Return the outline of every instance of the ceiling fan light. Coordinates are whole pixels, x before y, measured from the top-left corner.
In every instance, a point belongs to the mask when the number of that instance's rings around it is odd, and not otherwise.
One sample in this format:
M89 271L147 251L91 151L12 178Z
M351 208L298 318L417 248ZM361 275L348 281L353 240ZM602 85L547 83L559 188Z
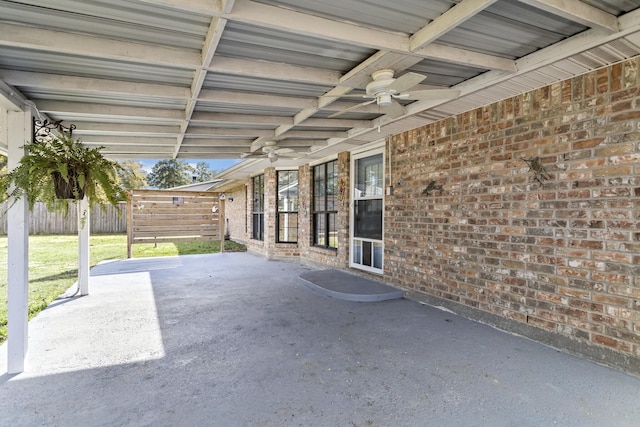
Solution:
M390 94L385 94L382 94L377 97L377 104L381 106L388 106L392 104L392 98Z
M270 162L273 163L278 160L278 156L276 152L272 151L270 152L269 152L267 156Z

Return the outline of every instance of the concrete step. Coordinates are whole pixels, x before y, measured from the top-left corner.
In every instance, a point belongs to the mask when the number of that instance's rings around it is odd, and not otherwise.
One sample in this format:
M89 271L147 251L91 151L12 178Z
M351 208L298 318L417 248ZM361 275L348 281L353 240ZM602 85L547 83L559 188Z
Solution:
M329 269L327 270L319 270L302 273L299 277L309 287L327 296L347 301L366 302L373 302L403 298L404 292L401 290L386 284L370 279L335 269Z

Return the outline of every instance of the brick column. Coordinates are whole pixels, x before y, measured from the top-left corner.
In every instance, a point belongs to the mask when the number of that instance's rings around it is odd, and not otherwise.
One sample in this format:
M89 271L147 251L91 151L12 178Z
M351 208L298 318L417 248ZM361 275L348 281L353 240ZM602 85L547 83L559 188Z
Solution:
M275 256L276 248L276 228L277 206L277 173L275 167L270 167L265 169L264 178L264 243L265 255L270 258Z
M350 152L342 152L338 154L338 210L337 214L338 244L337 259L338 265L345 268L349 266L350 212L351 195L352 193L350 179Z

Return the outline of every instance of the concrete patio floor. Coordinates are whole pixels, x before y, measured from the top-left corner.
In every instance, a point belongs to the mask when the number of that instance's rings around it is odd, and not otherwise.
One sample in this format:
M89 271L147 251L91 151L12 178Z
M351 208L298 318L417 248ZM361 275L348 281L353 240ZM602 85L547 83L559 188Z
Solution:
M463 426L637 426L640 419L640 379L491 328L440 309L404 299L367 303L350 302L329 298L305 286L298 277L312 268L295 263L267 261L246 253L221 254L113 261L93 268L89 296L58 301L30 322L30 346L25 373L0 377L0 426L17 426ZM0 350L0 372L6 372L6 344Z

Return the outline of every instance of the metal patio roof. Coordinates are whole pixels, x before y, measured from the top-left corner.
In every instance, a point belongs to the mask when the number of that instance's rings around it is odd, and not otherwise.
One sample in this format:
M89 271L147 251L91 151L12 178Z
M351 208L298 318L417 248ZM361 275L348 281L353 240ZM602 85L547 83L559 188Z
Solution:
M279 159L275 166L295 166L396 133L602 67L640 54L640 4L633 0L307 0L0 0L0 106L23 109L33 104L38 114L78 126L73 133L89 145L102 145L111 158L173 158L206 159L236 158L268 141L300 150L300 159ZM362 101L331 96L362 92L374 70L392 68L398 77L409 70L428 76L419 88L454 88L462 91L458 99L404 102L405 115L394 118L375 103L330 119L329 115ZM269 165L268 159L249 159L221 174L224 178L240 179Z

